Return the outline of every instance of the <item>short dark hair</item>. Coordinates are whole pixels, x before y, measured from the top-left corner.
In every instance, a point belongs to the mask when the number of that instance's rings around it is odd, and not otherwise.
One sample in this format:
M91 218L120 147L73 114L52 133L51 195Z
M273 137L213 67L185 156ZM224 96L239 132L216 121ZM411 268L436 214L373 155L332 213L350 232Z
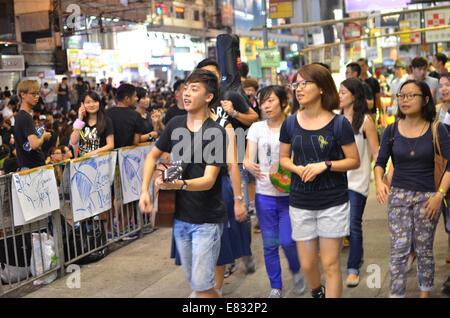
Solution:
M173 90L174 92L178 90L185 82L183 79L178 79L173 85Z
M195 83L199 83L203 84L205 88L207 93L210 93L214 95L213 99L210 102L208 106L214 105L219 96L219 84L216 76L212 72L205 70L199 69L195 69L186 79L184 84Z
M136 88L137 99L138 103L142 98L146 98L144 97L148 96L148 92L145 88L139 87Z
M280 106L282 110L287 106L288 101L287 94L285 90L282 86L278 85L272 85L262 88L258 94L259 100L259 104L262 105L271 95L273 93L277 96L280 102Z
M368 67L368 60L365 58L360 58L356 61L359 62L364 62Z
M329 70L322 66L317 64L309 64L302 67L297 73L305 79L314 82L318 87L322 89L323 93L321 96L322 108L329 111L332 111L339 108L339 95L337 91L336 86Z
M436 116L436 110L434 100L430 90L429 86L426 82L422 81L411 80L407 80L400 86L399 93L403 87L409 84L413 84L417 86L420 90L422 95L422 103L421 114L424 119L429 122L433 122ZM403 119L407 116L401 112L400 106L398 109L398 118ZM428 96L428 103L426 100Z
M127 97L131 98L136 92L136 87L130 84L125 83L125 84L120 85L118 89L117 90L117 100L120 101L124 100Z
M411 62L411 68L417 68L428 67L428 61L423 57L415 57Z
M433 56L437 59L436 60L440 61L444 66L447 63L448 59L448 57L443 53L437 53Z
M67 77L63 77L62 80L63 81L69 79Z
M196 69L200 69L206 66L212 66L216 67L220 74L220 69L219 65L215 60L208 58L207 58L198 63L198 66L197 64Z
M239 72L241 76L242 77L247 78L249 71L249 67L247 63L243 62L241 62L239 70Z
M361 66L357 63L353 62L348 64L347 63L346 68L351 68L352 72L356 72L358 77L360 76L362 71Z
M83 77L79 76L76 78L76 81L83 81Z

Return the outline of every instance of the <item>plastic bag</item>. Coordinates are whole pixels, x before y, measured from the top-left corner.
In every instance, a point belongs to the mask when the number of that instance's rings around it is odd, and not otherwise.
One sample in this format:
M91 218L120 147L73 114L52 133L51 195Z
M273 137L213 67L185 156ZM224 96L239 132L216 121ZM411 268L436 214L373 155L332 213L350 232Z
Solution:
M1 264L0 269L0 273L1 281L6 284L11 283L17 283L17 282L26 280L28 276L29 271L27 267L19 267L5 264Z
M32 242L33 250L30 263L30 269L33 276L38 276L48 271L52 268L56 267L56 256L54 246L54 241L52 236L45 233L32 233ZM45 277L41 280L36 280L34 283L35 285L48 284L54 281L58 277L56 272Z

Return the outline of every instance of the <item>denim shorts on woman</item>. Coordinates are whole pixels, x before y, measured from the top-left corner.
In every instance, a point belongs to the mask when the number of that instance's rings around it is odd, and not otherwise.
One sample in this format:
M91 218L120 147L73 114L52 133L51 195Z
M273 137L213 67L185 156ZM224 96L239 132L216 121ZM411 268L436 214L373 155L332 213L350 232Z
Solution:
M182 267L191 289L198 292L210 290L215 287L215 269L220 250L221 235L223 230L223 224L194 224L185 222L175 219L173 231L176 245L180 258Z
M340 238L349 235L350 209L350 205L349 202L345 203L345 204L321 210L310 210L295 208L291 206L289 208L290 217L292 226L292 239L296 241L305 241L314 239L318 237L327 238Z

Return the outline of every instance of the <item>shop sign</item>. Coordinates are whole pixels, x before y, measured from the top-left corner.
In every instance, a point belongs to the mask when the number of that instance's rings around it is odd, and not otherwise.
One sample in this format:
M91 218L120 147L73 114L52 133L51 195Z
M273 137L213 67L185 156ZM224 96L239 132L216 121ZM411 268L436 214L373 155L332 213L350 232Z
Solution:
M425 22L427 28L432 27L441 26L450 24L450 10L440 10L438 11L427 11L425 14ZM450 29L440 30L436 31L426 32L426 43L449 42L450 40Z
M345 24L343 32L344 38L346 40L354 39L356 38L360 38L361 36L361 27L358 23L352 22L348 22L350 23Z
M0 71L4 72L11 71L24 71L25 69L24 55L2 55L0 61Z
M280 64L281 58L280 53L277 48L272 48L268 49L260 49L258 53L259 53L259 57L261 62L261 67L265 68L269 68L273 67L274 68L278 68Z
M289 0L270 0L269 5L269 15L270 19L287 18L289 18L293 16L293 1Z
M46 38L42 38L36 39L36 49L39 50L53 50L55 47L55 43L53 37L48 37Z

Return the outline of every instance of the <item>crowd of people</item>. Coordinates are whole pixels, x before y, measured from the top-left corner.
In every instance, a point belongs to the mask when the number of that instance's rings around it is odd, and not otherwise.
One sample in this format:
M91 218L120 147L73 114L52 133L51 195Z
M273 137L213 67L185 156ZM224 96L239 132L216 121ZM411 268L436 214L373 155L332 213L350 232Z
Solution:
M296 293L303 294L308 284L313 298L342 297L344 281L349 288L358 286L364 257L362 223L373 167L377 199L382 204L388 203L390 243L390 297L406 296L406 273L413 260L417 258L418 278L421 297L428 297L434 285L433 241L440 214L444 215L446 232L450 233L450 217L447 193L450 186L450 168L446 160L450 159L450 75L446 67L447 57L439 52L433 58L434 71L429 73L429 62L423 57L414 58L408 69L400 60L395 63L395 76L387 85L370 74L368 61L364 58L346 66L346 79L337 86L327 65L318 62L302 66L289 85L272 85L261 87L256 80L248 77L248 66L244 63L240 67L242 88L232 93L222 86L219 63L211 59L204 59L187 78L176 80L171 89L164 89L164 82L152 88L137 87L126 82L115 88L111 79L92 86L80 77L72 88L65 77L55 91L32 80L21 80L14 93L5 88L2 94L0 170L9 173L150 141L156 142L145 162L140 208L143 213L154 213L148 190L152 181L160 190L176 190L176 207L173 229L172 255L183 270L195 297L220 297L224 278L232 274L237 260L241 258L249 275L256 270L251 245L251 230L249 213L254 207L263 241L265 265L271 290L268 297L282 298L283 290L279 250L280 245L287 259ZM185 159L181 180L166 182L155 167L162 160L176 161L178 155ZM183 141L176 132L179 128L188 131L190 156L176 152ZM343 243L349 246L346 279L342 279L340 257ZM387 112L397 117L394 124L387 126L379 115ZM248 131L244 141L238 139L237 129ZM390 105L382 104L381 97L391 95ZM204 137L213 129L220 138ZM193 160L196 153L203 154L201 162ZM322 265L325 281L322 285L319 261ZM448 256L446 261L450 264L450 235ZM202 144L195 143L199 135ZM204 153L215 148L209 156Z

